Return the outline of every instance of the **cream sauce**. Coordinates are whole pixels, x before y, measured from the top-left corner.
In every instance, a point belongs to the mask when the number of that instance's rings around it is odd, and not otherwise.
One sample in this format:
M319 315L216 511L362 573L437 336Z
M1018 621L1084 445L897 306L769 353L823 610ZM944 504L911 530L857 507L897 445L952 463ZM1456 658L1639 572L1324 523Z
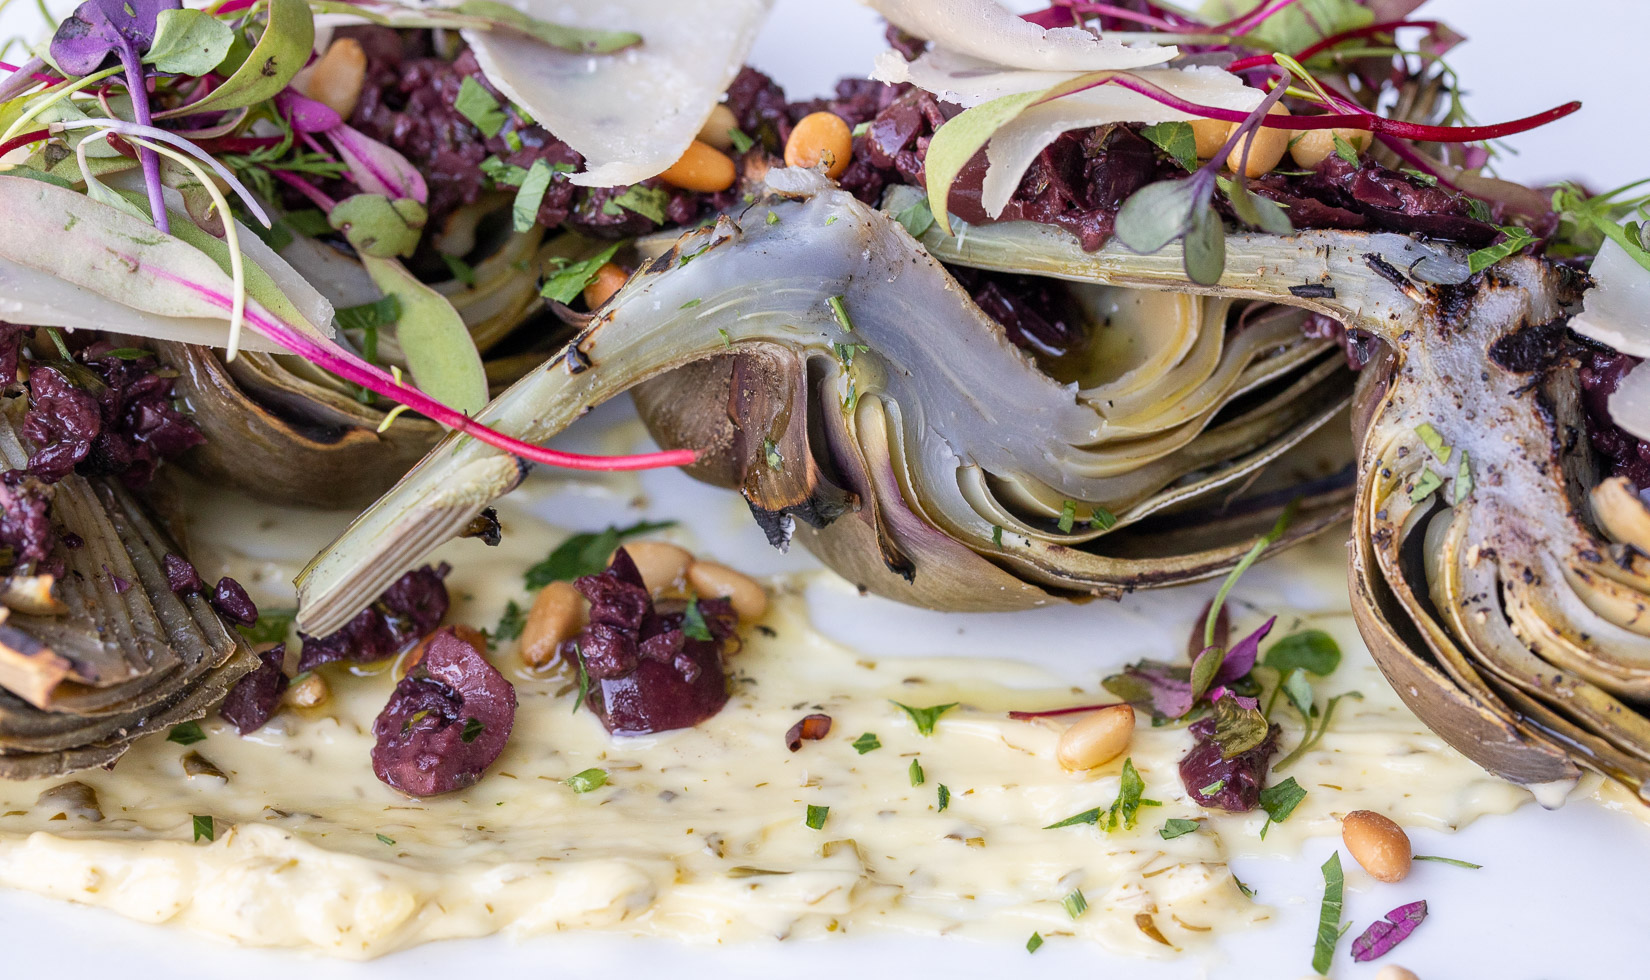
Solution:
M1451 829L1529 801L1529 793L1488 776L1427 731L1384 684L1346 614L1280 617L1280 630L1315 627L1332 632L1347 656L1318 697L1358 689L1364 700L1343 700L1325 739L1287 772L1309 790L1294 815L1259 838L1265 814L1227 815L1197 807L1181 787L1175 766L1191 742L1183 729L1139 726L1128 752L1158 807L1142 807L1134 829L1041 828L1116 798L1120 761L1091 774L1064 774L1053 760L1060 724L1008 720L1006 710L1113 700L1023 663L969 659L869 659L828 639L810 623L802 587L851 588L823 572L771 580L775 601L762 630L750 629L731 663L734 694L725 710L698 729L613 740L587 711L574 712L571 677L527 673L506 643L492 657L517 686L520 704L510 745L477 787L441 798L409 801L380 783L369 768L370 729L394 682L390 668L324 668L333 696L316 710L285 709L261 731L243 740L217 718L204 722L208 740L186 748L157 737L142 742L112 770L78 774L98 794L105 820L64 819L35 799L58 780L0 785L0 883L250 945L294 947L359 959L439 938L595 929L713 942L889 929L995 937L1021 944L1031 932L1084 938L1147 957L1172 952L1141 929L1145 919L1177 951L1268 918L1269 909L1243 896L1226 864L1235 855L1296 853L1307 836L1337 833L1337 815L1363 807L1387 813L1404 826ZM278 513L208 497L190 535L213 555L203 570L238 574L262 601L288 605L293 570L340 526L336 516ZM491 627L509 598L525 603L520 574L555 538L534 529L521 494L504 507L505 544L481 557L474 541L450 545L453 621ZM1344 551L1334 542L1289 553L1301 574L1341 576ZM789 753L783 736L801 716L818 710L834 718L830 737ZM959 701L925 738L891 699L917 707ZM579 795L563 780L590 767L608 771L608 785ZM181 759L196 751L228 777L185 776ZM1172 817L1201 820L1198 832L1164 841L1157 831ZM214 817L216 841L190 839L194 815ZM1301 738L1291 711L1279 708L1286 753ZM1089 910L1073 920L1061 900L1081 888ZM804 824L808 805L831 808L819 831ZM882 747L861 755L851 743L871 731ZM949 808L938 809L939 785L950 788ZM926 781L911 785L913 758Z

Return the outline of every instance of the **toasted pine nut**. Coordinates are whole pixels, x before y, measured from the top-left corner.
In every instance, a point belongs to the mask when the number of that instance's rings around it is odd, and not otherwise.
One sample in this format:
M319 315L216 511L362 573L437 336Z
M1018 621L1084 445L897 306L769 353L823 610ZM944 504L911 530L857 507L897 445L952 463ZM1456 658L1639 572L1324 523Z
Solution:
M628 281L629 273L620 266L612 262L607 262L598 268L594 278L584 289L582 295L587 308L594 310L603 304L610 298Z
M1201 160L1210 159L1217 153L1228 137L1231 130L1231 124L1222 120L1203 118L1197 118L1190 121L1196 145L1196 155Z
M1066 771L1085 771L1099 767L1121 755L1127 748L1135 727L1135 713L1133 707L1125 702L1103 708L1084 717L1061 734L1056 747L1056 758Z
M714 598L727 598L739 619L747 622L759 619L767 610L768 598L763 587L752 578L719 563L695 560L687 568L687 582L697 595Z
M329 689L325 678L318 673L312 673L290 686L284 696L285 700L296 707L309 708L317 706L324 702L329 696Z
M698 134L698 140L720 151L726 152L733 147L733 140L729 132L739 127L738 119L726 104L717 104L712 110Z
M535 597L522 632L520 652L523 661L530 667L543 668L555 659L560 644L576 635L584 624L587 614L583 598L569 582L557 581L547 584Z
M852 160L852 135L849 126L841 117L829 112L822 111L809 114L796 123L786 143L784 157L787 166L809 168L824 163L826 176L834 179L840 176Z
M1313 169L1336 150L1334 140L1337 136L1349 144L1360 154L1366 151L1372 140L1372 135L1369 131L1337 128L1296 131L1290 146L1290 155L1296 165L1304 169Z
M666 592L682 590L685 583L687 570L694 557L687 550L667 542L652 540L627 542L623 547L641 574L644 584L655 597ZM613 556L608 556L610 565Z
M1358 810L1347 814L1342 822L1343 841L1352 857L1372 876L1381 881L1390 883L1401 881L1410 871L1412 859L1411 842L1402 828L1386 816L1367 810Z
M417 644L403 656L398 666L396 674L397 678L404 677L418 666L424 657L429 643L437 629L419 640ZM456 636L479 651L485 652L487 645L486 637L480 630L465 624L457 624L451 627Z
M1253 131L1253 142L1248 154L1248 165L1244 172L1246 176L1252 178L1261 176L1273 170L1283 158L1293 133L1289 130L1258 127ZM1244 145L1247 139L1240 139L1228 154L1227 165L1229 170L1236 172L1243 163ZM1269 110L1268 115L1289 115L1288 110L1281 105L1275 105ZM1227 138L1239 127L1237 122L1228 125Z
M347 121L351 116L358 102L362 88L367 61L362 45L354 38L339 38L331 43L325 52L310 68L307 90L308 96L330 107Z
M1416 974L1404 967L1393 964L1387 964L1377 974L1374 980L1419 980Z
M660 179L673 186L686 190L709 193L724 191L733 185L736 178L736 170L733 160L726 154L705 142L695 139L677 161L659 175Z

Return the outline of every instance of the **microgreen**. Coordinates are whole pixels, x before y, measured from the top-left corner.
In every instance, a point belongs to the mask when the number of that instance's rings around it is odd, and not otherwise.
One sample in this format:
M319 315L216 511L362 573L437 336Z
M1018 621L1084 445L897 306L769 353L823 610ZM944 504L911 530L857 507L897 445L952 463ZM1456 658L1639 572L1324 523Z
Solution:
M726 134L735 152L741 155L745 154L755 145L754 140L737 127L733 127L728 130Z
M234 37L229 25L196 8L162 9L157 16L157 29L143 61L153 65L158 71L189 76L205 76L220 64L228 53Z
M357 194L338 202L327 215L328 225L342 234L357 251L365 255L386 258L398 256L410 257L415 250L428 217L426 208L415 200L408 198L391 199L381 194Z
M283 91L307 61L314 48L315 32L312 12L307 0L267 0L264 31L226 80L199 99L160 113L159 118L173 118L209 112L220 112L265 103ZM218 66L225 69L236 59L241 42L232 43L228 57Z
M915 238L920 238L934 223L934 217L926 197L919 197L911 204L894 215L895 221L903 227Z
M526 619L525 613L514 599L508 601L504 610L493 632L494 638L498 640L513 640L519 638L524 630Z
M1319 676L1327 676L1336 670L1341 660L1341 651L1331 635L1321 630L1312 629L1291 634L1274 643L1267 651L1263 659L1264 665L1285 674L1298 669L1308 671Z
M1305 716L1306 725L1301 743L1287 755L1271 767L1275 773L1291 765L1320 742L1329 725L1336 707L1340 701L1348 697L1361 700L1363 695L1355 690L1331 697L1326 703L1319 717L1317 725L1313 727L1310 715Z
M1257 708L1241 706L1236 697L1222 697L1214 702L1215 729L1211 738L1220 746L1222 758L1230 759L1256 748L1266 740L1270 731L1270 726L1265 716Z
M1337 850L1322 866L1325 888L1320 910L1320 916L1312 965L1318 974L1327 976L1341 932L1340 924L1343 905L1344 875Z
M1471 870L1482 869L1482 865L1469 862L1462 860L1430 855L1415 855L1411 860L1441 863Z
M937 721L944 713L957 706L956 702L933 706L920 708L913 707L897 702L891 702L901 709L909 716L916 727L919 734L926 737L932 735Z
M608 782L608 774L605 770L598 768L589 768L567 778L564 782L577 793L581 794L590 792L603 786Z
M442 403L470 416L479 413L489 400L487 380L479 352L463 320L448 298L415 277L399 261L363 253L359 260L382 293L396 297L402 310L397 322L397 338L418 389Z
M584 288L594 281L601 268L627 243L619 240L589 259L573 262L565 262L553 270L546 278L539 292L544 298L563 303L570 303L581 294Z
M608 557L624 540L672 527L673 521L660 522L642 522L622 528L610 526L599 532L590 532L571 535L553 550L547 558L530 567L524 575L524 584L527 590L535 592L554 581L568 581L581 577L599 574L606 568Z
M1196 141L1192 124L1182 121L1170 121L1143 127L1140 134L1161 149L1178 163L1185 171L1194 172L1197 168Z
M336 309L334 315L337 326L344 330L354 330L371 331L393 324L400 318L402 310L399 299L392 294L369 303Z

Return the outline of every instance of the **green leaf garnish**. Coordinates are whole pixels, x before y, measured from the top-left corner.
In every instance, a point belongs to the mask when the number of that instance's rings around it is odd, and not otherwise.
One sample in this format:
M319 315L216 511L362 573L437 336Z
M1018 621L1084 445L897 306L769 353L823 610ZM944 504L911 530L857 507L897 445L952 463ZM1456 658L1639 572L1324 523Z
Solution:
M342 233L354 249L366 255L384 258L413 255L429 216L423 204L409 198L391 199L381 194L357 194L338 202L326 216L330 227Z
M258 619L251 627L236 627L250 646L261 646L286 640L296 617L296 609L284 608L260 608Z
M486 137L491 138L497 135L508 120L499 103L473 76L465 76L455 99L454 108Z
M1267 828L1272 823L1283 823L1308 793L1291 776L1282 782L1262 789L1259 795L1260 806L1268 814L1268 819L1261 831L1261 836L1264 840Z
M837 323L847 332L853 332L853 325L848 313L845 308L843 296L832 296L827 299L827 303Z
M1313 705L1314 693L1310 682L1307 678L1305 669L1294 669L1285 674L1280 682L1279 689L1302 716L1309 721Z
M784 459L777 446L771 438L763 438L762 443L762 449L766 465L771 469L779 472L783 467Z
M590 792L603 786L608 782L608 774L605 770L598 768L589 768L567 778L564 782L577 793L581 794Z
M307 61L314 48L315 35L313 15L307 0L269 0L265 26L260 38L225 81L199 100L154 114L156 119L184 116L207 112L220 112L267 102L285 88ZM232 45L227 57L214 66L227 70L239 45Z
M448 298L416 278L399 261L362 255L360 260L375 283L385 294L397 297L402 311L397 324L397 337L416 386L431 397L474 417L489 401L487 379L479 353L465 323Z
M1094 825L1098 824L1102 808L1097 807L1079 813L1044 827L1043 829L1058 829L1066 827L1081 825Z
M1003 538L1003 528L999 525L993 525L992 538L993 544L997 549L1001 550L1003 546L1002 540Z
M192 815L193 840L197 842L204 838L210 842L215 840L215 822L213 817L209 815Z
M573 302L587 286L594 282L601 267L609 261L626 242L621 241L613 243L599 253L587 259L574 262L565 262L548 275L540 291L541 297L566 304Z
M682 629L685 636L690 639L702 641L711 641L715 639L705 620L697 598L690 600L684 612L684 617Z
M912 204L903 209L893 217L913 238L919 238L934 224L935 219L926 198L917 198Z
M1415 855L1412 860L1417 861L1426 861L1446 864L1476 871L1484 866L1462 860L1430 855Z
M1343 138L1337 133L1331 133L1335 153L1344 161L1353 166L1358 166L1360 161L1357 148Z
M755 145L754 140L737 127L733 127L728 130L726 134L735 152L741 155L745 154Z
M1453 452L1453 448L1445 444L1442 437L1431 424L1424 422L1415 428L1416 434L1432 454L1442 463L1448 463Z
M1291 634L1279 640L1268 649L1263 658L1263 664L1284 674L1299 669L1308 671L1318 676L1327 676L1336 670L1341 660L1341 652L1334 638L1324 631L1313 629Z
M545 160L535 160L520 184L512 206L512 221L514 230L519 233L531 230L537 223L540 206L553 178L553 174Z
M1505 226L1500 229L1506 237L1504 241L1480 249L1470 254L1468 258L1469 272L1478 273L1539 240L1539 237L1518 226Z
M528 174L528 170L517 165L506 163L496 156L489 156L478 165L482 172L497 186L520 186Z
M157 17L155 34L142 60L162 72L191 76L207 75L223 61L234 39L234 32L227 24L196 8L161 9Z
M524 575L525 588L535 592L553 581L568 581L581 577L600 574L607 566L608 558L624 540L672 527L675 521L642 522L623 528L610 526L601 532L573 534L555 548L546 559L530 567Z
M475 717L467 718L461 733L461 741L466 744L471 743L485 731L485 724Z
M665 215L664 210L668 203L668 195L664 190L631 184L623 193L603 203L603 214L617 215L620 209L628 210L659 224L665 224Z
M453 8L456 12L489 20L497 24L530 36L551 47L578 54L608 54L643 43L642 36L633 32L568 26L534 18L506 4L490 0L465 0Z
M1474 485L1470 464L1468 452L1463 448L1452 490L1451 504L1459 504L1472 492Z
M392 846L396 844L396 841L392 838L382 833L378 833L374 835L379 842L387 846Z
M1045 942L1038 932L1033 932L1027 942L1025 947L1028 953L1035 953Z
M916 708L894 701L895 705L905 711L915 725L919 734L931 737L936 723L940 716L949 710L957 706L956 702L921 708Z
M1307 729L1300 744L1286 756L1272 766L1274 772L1280 771L1295 762L1319 743L1328 727L1335 709L1341 700L1348 697L1361 700L1363 695L1356 691L1350 691L1329 699L1322 712L1315 730L1311 727L1311 718L1307 717Z
M1196 832L1200 824L1194 820L1178 818L1172 818L1165 821L1164 825L1159 831L1159 835L1162 839L1169 840Z
M882 747L880 741L875 733L865 732L850 744L862 755Z
M925 774L918 759L912 758L908 771L911 786L914 787L921 785L925 782Z
M401 305L397 296L388 295L369 303L336 309L335 318L338 328L345 330L376 330L394 323L401 317Z
M1085 897L1080 889L1075 889L1062 899L1062 905L1072 919L1077 919L1089 908Z
M1144 784L1132 762L1132 758L1126 758L1122 768L1118 796L1109 809L1106 828L1108 832L1117 828L1121 819L1124 827L1129 830L1134 827L1138 809L1142 806L1156 806L1160 804L1155 801L1142 799Z
M943 812L948 808L951 796L949 788L944 784L938 784L937 789L937 812Z
M188 721L172 727L167 737L167 741L186 746L203 741L207 738L198 721Z
M1440 487L1443 482L1442 478L1428 467L1415 482L1409 494L1412 503L1419 503L1424 500Z
M777 213L771 210L767 213L766 220L766 224L771 225L778 224L780 219Z
M816 830L822 829L827 819L830 807L809 804L806 811L805 824L810 828Z
M1280 540L1292 521L1299 504L1298 498L1288 504L1268 532L1257 540L1227 575L1210 604L1205 621L1204 644L1209 647L1215 646L1216 623L1227 596L1243 573L1258 560L1268 547ZM1194 666L1203 666L1198 675L1192 678L1194 698L1201 698L1218 672L1224 657L1224 652L1219 656L1200 658Z
M1266 718L1258 709L1240 707L1234 698L1223 697L1214 703L1215 730L1212 739L1220 746L1222 758L1230 759L1256 748L1266 740L1270 727Z
M1321 909L1315 949L1312 964L1317 973L1327 976L1341 932L1340 924L1343 902L1344 876L1337 851L1322 866L1325 888Z
M1177 162L1187 173L1197 170L1196 140L1193 128L1189 122L1181 121L1159 123L1144 127L1140 134L1161 149Z
M1056 525L1062 533L1071 533L1075 524L1076 502L1067 498L1062 504L1062 509Z
M1201 788L1197 791L1201 797L1209 797L1219 792L1224 788L1225 780L1222 779Z
M525 612L514 599L508 601L498 623L493 632L493 636L499 640L513 640L519 638L523 631L526 619Z

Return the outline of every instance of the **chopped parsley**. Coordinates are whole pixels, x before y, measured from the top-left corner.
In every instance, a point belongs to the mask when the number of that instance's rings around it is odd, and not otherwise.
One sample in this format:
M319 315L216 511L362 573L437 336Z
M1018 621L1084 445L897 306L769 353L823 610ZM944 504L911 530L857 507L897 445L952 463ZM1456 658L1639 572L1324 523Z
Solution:
M1284 823L1307 794L1306 790L1297 783L1293 776L1282 782L1262 789L1259 795L1259 804L1269 817L1259 833L1263 840L1271 823Z
M819 830L823 828L828 816L831 807L808 804L806 813L805 825L814 830Z
M925 781L925 774L918 759L912 758L908 771L911 787L921 786Z
M636 185L631 185L623 193L606 201L602 207L602 213L611 216L619 214L620 209L628 210L658 224L666 223L664 210L669 201L668 194L664 190Z
M1095 807L1046 826L1042 829L1056 829L1080 825L1096 825L1100 819L1101 808Z
M167 737L167 741L186 746L203 741L207 738L198 721L188 721L172 727Z
M387 846L392 846L396 844L396 841L392 838L382 833L378 833L374 835L379 842Z
M547 558L529 568L524 576L525 588L535 592L553 581L568 581L581 577L600 574L606 567L609 556L624 540L675 526L673 521L659 522L642 522L622 528L611 526L599 532L589 532L572 535L555 548Z
M728 130L726 134L735 152L742 155L748 152L755 144L754 140L737 127L733 127Z
M442 254L441 257L453 278L467 286L474 287L477 281L474 269L465 261L459 257Z
M1063 501L1062 508L1057 524L1060 531L1067 534L1071 533L1075 525L1076 505L1075 501L1068 499Z
M581 794L590 792L603 786L608 782L608 774L605 770L598 768L589 768L567 778L564 782L577 793Z
M944 784L938 784L937 789L937 801L938 803L937 812L943 812L948 808L951 797L951 793L948 787Z
M1073 920L1077 919L1089 908L1085 897L1080 889L1075 889L1062 899L1062 905Z
M1035 953L1045 942L1038 932L1033 932L1027 942L1025 947L1028 953Z
M517 233L527 232L537 225L540 207L553 178L552 170L542 158L534 162L519 185L512 207L513 228Z
M1098 505L1091 505L1091 515L1088 523L1092 527L1107 531L1117 524L1117 517L1107 509Z
M882 747L877 735L866 731L851 744L861 756L862 755Z
M940 716L957 706L956 702L921 708L916 708L897 702L891 702L906 712L915 725L919 733L924 736L931 736L936 723Z
M621 241L612 244L601 252L585 260L572 262L559 258L551 259L552 266L540 290L541 297L566 304L578 297L587 286L594 282L601 267L608 263L625 242Z
M1472 491L1474 483L1470 467L1469 454L1463 448L1456 476L1452 489L1451 504L1460 504Z
M466 744L471 743L485 731L486 726L479 718L471 717L466 720L461 733L461 741Z
M847 332L853 332L853 327L851 319L845 307L843 296L832 296L827 299L827 303L836 321Z
M519 638L523 631L525 624L525 613L515 600L509 600L493 632L494 638L498 640L511 640Z
M203 838L210 842L215 840L215 822L213 817L209 815L192 815L193 840L197 842Z
M1317 973L1327 976L1331 965L1335 948L1342 932L1340 924L1343 905L1344 875L1337 850L1322 866L1325 887L1312 965Z
M682 629L685 636L690 639L702 641L714 641L714 636L709 629L704 617L697 598L690 600L685 610Z
M1159 831L1159 835L1162 839L1170 840L1196 832L1199 828L1198 822L1194 820L1178 818L1172 818L1165 821L1164 825Z
M1209 797L1219 792L1224 788L1225 780L1222 779L1201 788L1197 791L1201 797Z
M1469 272L1477 273L1539 241L1539 237L1519 226L1504 226L1499 228L1505 237L1502 241L1471 253L1468 257ZM1482 204L1474 199L1469 199L1470 204Z
M491 138L497 135L506 123L507 118L500 105L471 75L463 79L453 107L487 137Z
M479 169L497 186L509 186L520 187L529 172L520 166L508 163L495 156L490 156L479 164Z

